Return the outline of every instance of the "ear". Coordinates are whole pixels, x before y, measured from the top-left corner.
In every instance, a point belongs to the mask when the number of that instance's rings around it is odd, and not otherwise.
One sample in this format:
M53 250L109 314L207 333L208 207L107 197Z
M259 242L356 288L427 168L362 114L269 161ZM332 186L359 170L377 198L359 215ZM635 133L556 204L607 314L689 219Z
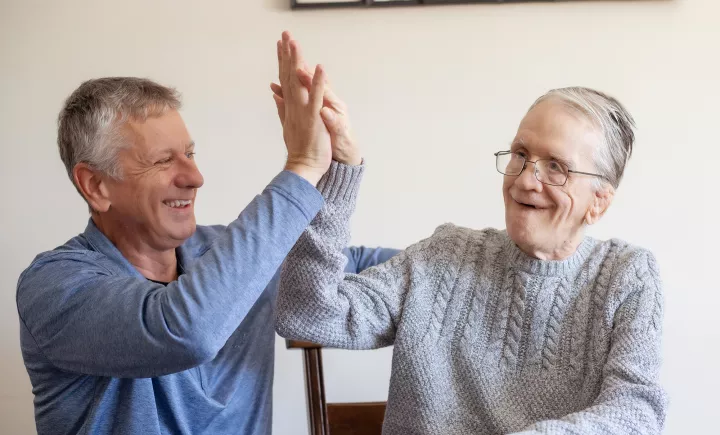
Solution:
M85 163L78 163L73 169L73 178L78 189L90 206L93 211L98 212L106 212L109 210L111 203L105 179L100 172Z
M585 220L588 225L592 225L598 222L602 217L610 206L614 198L615 192L615 188L604 182L594 193L593 202L587 211L585 216Z

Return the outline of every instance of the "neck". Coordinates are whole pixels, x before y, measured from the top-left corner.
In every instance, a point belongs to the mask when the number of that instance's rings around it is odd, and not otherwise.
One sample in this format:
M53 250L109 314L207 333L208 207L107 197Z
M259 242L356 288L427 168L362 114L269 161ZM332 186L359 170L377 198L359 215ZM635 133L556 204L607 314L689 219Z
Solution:
M584 238L584 231L577 231L575 234L565 239L558 245L550 247L526 247L518 245L519 248L526 254L535 258L546 261L559 261L568 258L574 254Z
M125 225L121 225L111 218L93 212L92 219L97 227L115 246L130 263L147 279L164 282L170 282L177 279L178 275L177 266L177 256L174 248L164 249L158 249L152 246L140 236L140 232L133 230Z

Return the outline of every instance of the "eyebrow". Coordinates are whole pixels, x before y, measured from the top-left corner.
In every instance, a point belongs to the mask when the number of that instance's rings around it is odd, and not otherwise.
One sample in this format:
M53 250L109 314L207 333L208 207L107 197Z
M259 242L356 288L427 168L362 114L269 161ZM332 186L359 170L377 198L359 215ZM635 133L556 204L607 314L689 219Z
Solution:
M566 165L571 171L575 166L572 161L571 161L566 158L554 153L549 153L547 158L558 161ZM516 138L511 143L511 147L521 147L527 149L525 141L523 138Z
M173 154L175 148L169 147L156 152L152 154L156 156L169 155ZM195 146L196 145L194 141L189 141L185 146L185 150L194 150Z

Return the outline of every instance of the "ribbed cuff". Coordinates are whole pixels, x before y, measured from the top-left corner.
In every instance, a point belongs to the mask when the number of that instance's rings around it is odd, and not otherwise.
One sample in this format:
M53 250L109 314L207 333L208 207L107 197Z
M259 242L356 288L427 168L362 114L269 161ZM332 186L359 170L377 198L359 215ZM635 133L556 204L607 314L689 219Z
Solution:
M317 186L317 190L320 192L327 202L331 203L344 202L355 202L365 168L365 163L355 166L351 166L333 161L327 173L322 177Z

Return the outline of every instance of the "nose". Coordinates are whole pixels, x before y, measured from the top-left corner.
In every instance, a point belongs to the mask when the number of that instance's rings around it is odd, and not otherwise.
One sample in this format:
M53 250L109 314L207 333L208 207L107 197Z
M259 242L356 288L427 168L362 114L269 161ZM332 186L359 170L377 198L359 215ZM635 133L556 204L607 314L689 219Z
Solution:
M197 166L194 160L189 158L184 158L182 161L180 170L178 172L175 182L176 186L180 188L186 188L196 189L200 187L204 184L204 179Z
M535 173L536 169L535 163L527 161L525 168L520 175L516 178L515 183L516 185L524 190L533 190L538 192L542 192L542 184L537 178Z

